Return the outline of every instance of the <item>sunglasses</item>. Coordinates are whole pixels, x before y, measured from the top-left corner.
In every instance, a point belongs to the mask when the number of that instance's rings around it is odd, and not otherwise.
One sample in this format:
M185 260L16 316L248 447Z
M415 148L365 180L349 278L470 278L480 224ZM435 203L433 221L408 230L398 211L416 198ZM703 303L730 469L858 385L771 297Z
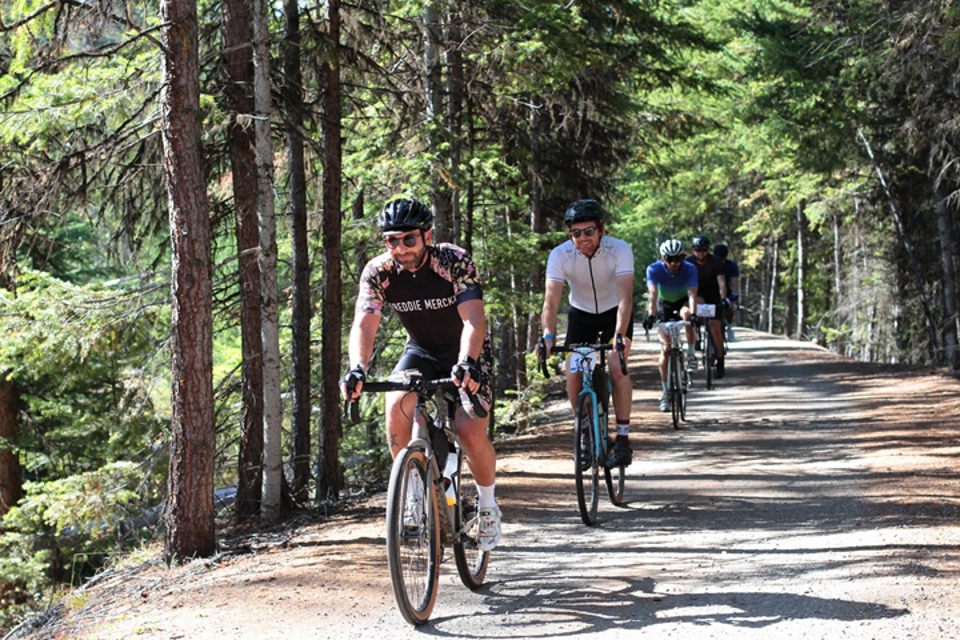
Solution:
M681 255L679 256L669 256L665 257L665 261L668 263L677 263L682 262L685 258L685 256Z
M399 247L401 240L404 246L408 247L412 247L416 246L420 236L419 234L415 234L411 235L405 235L401 237L393 236L389 236L384 239L391 249L395 249Z
M569 235L576 239L580 238L582 234L587 237L591 237L595 235L598 229L598 226L594 226L581 229L573 229L569 230Z
M708 252L708 248L704 247L694 247L693 251L696 253L704 253Z

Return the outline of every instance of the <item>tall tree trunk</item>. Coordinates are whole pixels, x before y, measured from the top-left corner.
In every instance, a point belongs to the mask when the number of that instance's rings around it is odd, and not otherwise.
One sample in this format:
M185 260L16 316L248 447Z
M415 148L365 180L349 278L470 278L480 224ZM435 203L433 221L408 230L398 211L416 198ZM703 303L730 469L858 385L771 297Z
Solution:
M956 262L957 258L955 241L951 231L950 212L946 198L942 188L938 186L935 192L936 202L936 210L942 260L944 309L944 324L943 328L946 363L950 373L956 375L960 372L960 348L958 348L958 335L960 335L960 309L958 309L958 286Z
M779 250L779 239L775 234L772 244L772 252L770 282L767 309L767 332L772 334L774 330L776 293L778 274Z
M460 47L462 35L460 29L462 18L458 12L453 12L446 23L447 47L445 54L447 73L447 130L449 138L448 158L450 182L449 191L452 242L459 244L461 236L460 198L462 190L461 162L463 142L462 123L464 92L464 65Z
M539 236L543 230L541 203L542 184L541 175L540 111L536 106L531 106L529 120L531 149L530 172L531 195L530 200L530 229L535 236ZM527 321L527 341L525 347L526 352L533 351L540 336L540 329L539 325L540 315L534 303L534 292L543 290L543 266L538 260L530 275L530 285L528 295L530 309ZM531 105L535 105L537 100L531 100Z
M805 278L806 256L805 235L806 225L805 210L806 200L801 200L797 205L797 274L796 325L797 329L796 338L800 340L804 339L806 327L805 322L806 313L805 296Z
M329 26L330 56L321 69L323 84L322 106L323 186L323 281L321 365L323 373L322 386L323 400L320 444L321 460L317 491L318 501L336 498L343 489L343 473L339 460L339 447L342 430L340 408L339 373L341 369L342 297L341 195L342 153L339 46L340 40L340 0L330 0L327 4L327 18Z
M834 271L834 306L836 321L836 327L839 329L843 324L843 319L841 313L841 305L842 301L841 288L842 281L841 260L841 241L839 215L835 209L833 212L833 227L834 245L833 249ZM844 350L844 345L845 341L843 332L837 330L837 342L835 346L836 352L842 354Z
M18 454L14 445L17 437L19 421L19 403L16 383L5 373L0 375L0 517L19 501L22 496L22 470Z
M281 399L278 300L276 270L277 256L275 206L273 191L273 158L270 134L271 102L268 13L271 5L265 0L254 0L254 13L253 20L255 77L254 82L257 171L258 211L260 238L260 252L262 331L263 341L264 455L262 495L260 517L265 524L274 524L280 520L283 479L282 458L282 426L283 412Z
M427 135L429 152L431 157L430 196L434 214L434 237L437 242L454 242L451 198L445 170L446 164L442 159L445 155L441 150L445 141L443 114L443 77L441 65L442 31L438 11L434 5L428 4L424 10L424 49L425 83L428 129Z
M289 174L289 225L292 248L292 302L291 309L292 347L292 368L291 391L292 398L291 437L292 497L303 505L308 499L308 486L310 474L311 363L310 332L312 309L310 290L310 265L308 250L303 130L303 102L301 66L299 4L296 0L285 0L284 79L284 91L286 99L287 159Z
M224 45L225 96L228 110L231 114L228 136L231 164L237 238L242 363L241 368L241 428L238 456L238 473L235 518L239 522L258 514L260 506L263 446L263 400L262 345L260 307L259 230L257 217L256 156L253 128L254 101L252 88L254 76L252 14L249 0L225 0L223 7L222 26Z
M900 208L889 189L881 167L874 155L871 147L862 131L857 131L865 147L869 157L873 163L881 185L886 195L905 249L912 267L915 282L927 322L931 343L931 356L935 362L939 344L936 328L927 298L923 281L910 238L903 223Z
M199 128L199 73L196 0L161 0L162 83L161 102L161 128L164 170L167 184L172 262L171 375L172 380L170 454L164 554L167 561L212 554L215 550L214 507L214 472L215 434L212 371L212 273L209 216Z

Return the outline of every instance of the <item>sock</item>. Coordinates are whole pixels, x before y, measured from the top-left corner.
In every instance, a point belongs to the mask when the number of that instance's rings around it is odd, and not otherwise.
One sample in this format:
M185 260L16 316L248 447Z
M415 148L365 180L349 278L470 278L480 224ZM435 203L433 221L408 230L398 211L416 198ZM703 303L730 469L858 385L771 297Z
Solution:
M692 344L688 344L688 354L691 358L695 357L695 345L691 343Z
M662 381L662 389L665 394L668 390L668 382L664 381Z
M476 483L479 499L478 508L492 508L497 506L495 498L495 484L488 486L482 486Z
M629 436L629 421L625 422L619 422L618 420L616 430L617 428L617 433L616 440L628 440Z

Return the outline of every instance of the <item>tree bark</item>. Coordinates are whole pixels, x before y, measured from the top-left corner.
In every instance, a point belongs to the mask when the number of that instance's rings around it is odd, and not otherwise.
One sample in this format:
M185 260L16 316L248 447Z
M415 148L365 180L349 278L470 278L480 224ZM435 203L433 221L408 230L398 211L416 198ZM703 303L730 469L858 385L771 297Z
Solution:
M802 199L797 205L797 283L796 336L797 340L803 340L806 328L805 319L806 315L805 294L805 277L806 257L805 234L806 226L805 209L806 201Z
M254 100L252 89L254 76L252 14L249 0L225 0L223 7L222 27L224 44L225 93L227 108L231 115L228 137L231 164L237 238L242 362L241 367L241 418L235 519L240 522L259 513L262 481L263 433L263 395L261 315L260 305L259 232L257 216L257 176L255 142L253 131Z
M446 117L449 142L447 157L449 172L449 194L451 226L451 241L456 244L460 243L461 234L460 195L462 191L461 178L461 162L463 141L462 130L462 119L464 95L464 63L460 48L462 35L460 28L462 18L457 11L453 11L445 24L446 38L446 50L444 54L447 71L446 83L447 89L447 104Z
M936 328L927 298L923 281L910 238L906 231L900 212L900 208L889 189L881 167L874 155L872 149L863 132L859 131L859 136L864 145L869 157L873 163L880 183L886 195L905 249L912 267L913 275L927 322L931 343L931 355L935 362L938 349L938 341Z
M440 24L439 13L434 5L428 4L424 9L424 71L428 129L427 133L428 147L431 160L430 189L434 218L434 238L436 242L452 242L454 238L451 210L450 194L444 169L445 165L442 157L446 154L440 150L445 140L443 116L443 78L441 66L442 29Z
M310 289L310 263L308 253L306 187L303 136L303 102L301 66L299 6L297 0L285 0L284 79L284 91L286 100L287 160L289 175L289 226L291 238L292 300L291 318L292 338L292 363L291 392L292 400L290 461L292 469L291 493L294 500L302 504L308 500L308 486L310 475L311 360L310 343L310 331L312 312Z
M956 262L956 245L951 233L950 214L947 201L942 188L938 187L935 192L936 202L936 210L942 260L944 308L944 322L943 327L945 358L949 372L954 375L960 374L960 348L958 348L958 335L960 335L960 309L958 309L958 286Z
M260 238L261 308L263 345L264 455L262 495L260 517L265 524L274 524L280 520L283 477L282 460L282 426L283 412L281 399L278 300L276 274L277 254L275 208L273 193L273 159L270 135L271 101L268 13L271 5L264 0L254 0L253 28L254 32L254 88L257 171L258 211Z
M164 554L167 561L211 554L215 551L214 504L214 472L215 434L212 374L212 295L209 216L199 130L199 73L196 0L161 0L162 83L161 102L161 128L164 170L167 184L172 262L171 375L172 382L170 456Z
M321 74L324 85L322 98L323 194L323 282L321 363L323 372L322 387L323 398L321 436L321 460L317 491L318 501L336 498L343 489L343 473L339 460L339 444L342 431L340 408L339 373L342 367L341 357L342 311L341 183L342 167L339 45L340 41L340 0L329 0L327 7L330 40L332 47L328 61L322 67Z
M7 374L1 374L0 379L0 517L19 501L22 496L22 470L18 454L14 446L18 432L19 414L19 405L17 385Z

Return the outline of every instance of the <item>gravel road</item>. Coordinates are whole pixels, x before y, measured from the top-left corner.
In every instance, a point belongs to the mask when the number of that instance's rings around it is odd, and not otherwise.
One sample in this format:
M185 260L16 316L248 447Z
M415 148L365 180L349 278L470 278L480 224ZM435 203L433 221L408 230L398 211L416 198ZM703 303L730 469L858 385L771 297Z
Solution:
M382 497L360 513L291 531L282 543L235 559L171 569L159 568L136 578L149 587L125 603L115 595L112 607L93 602L74 611L74 635L45 637L118 638L406 638L429 636L463 638L729 638L960 639L960 573L958 475L960 392L956 381L933 371L908 372L847 361L813 346L742 329L728 356L728 376L707 392L698 373L685 425L677 432L657 409L659 386L654 369L657 344L639 339L634 346L634 459L623 509L602 501L599 525L590 529L580 522L573 491L567 406L560 395L549 398L539 424L529 432L500 442L498 490L505 515L503 544L495 551L486 587L474 594L461 586L448 551L433 619L423 628L413 629L396 612L389 589L382 538Z

